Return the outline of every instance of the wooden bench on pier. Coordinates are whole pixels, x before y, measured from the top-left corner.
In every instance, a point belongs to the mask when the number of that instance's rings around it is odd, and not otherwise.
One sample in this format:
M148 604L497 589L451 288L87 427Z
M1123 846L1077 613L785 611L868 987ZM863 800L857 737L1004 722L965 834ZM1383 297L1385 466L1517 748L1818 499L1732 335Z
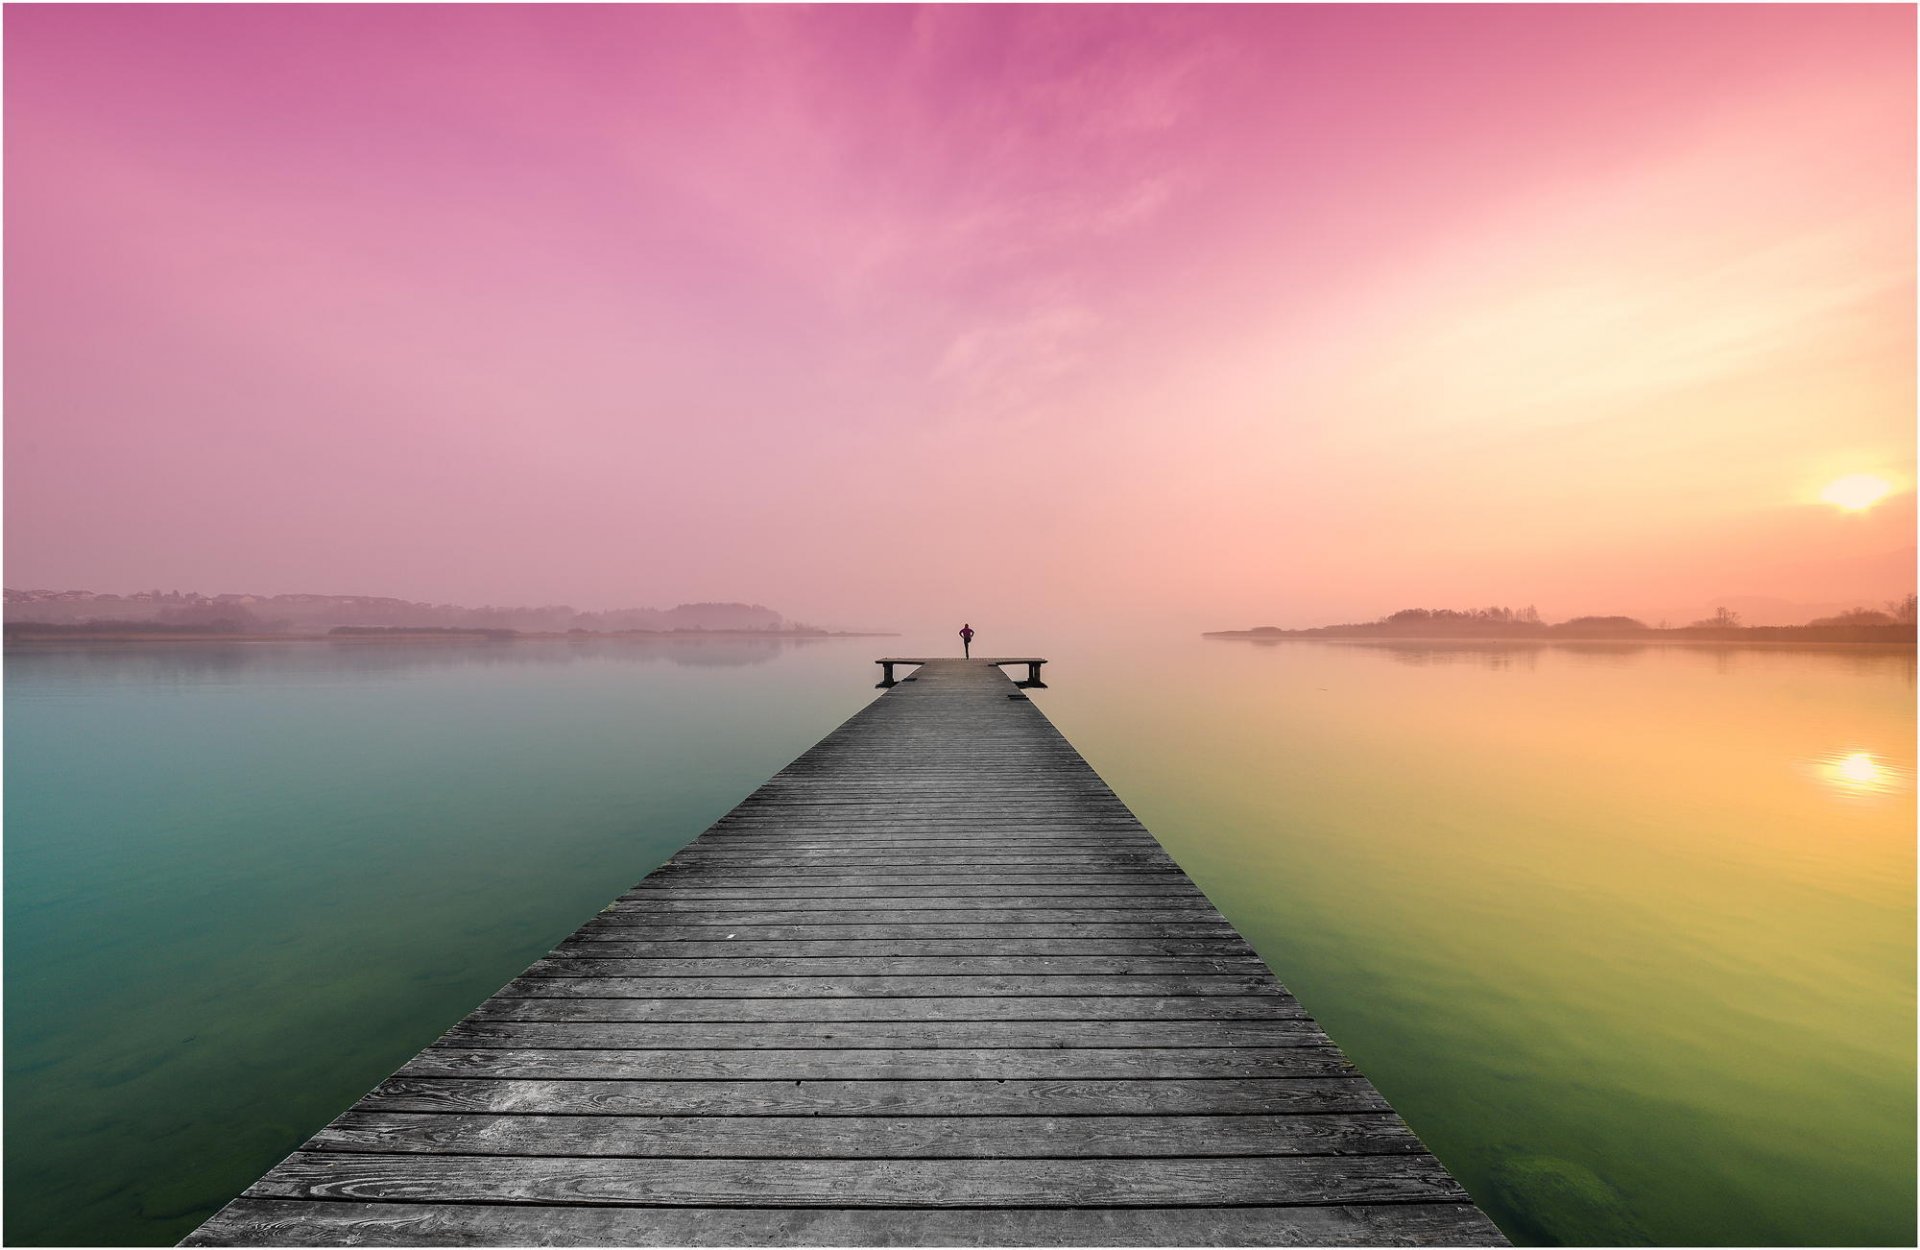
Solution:
M1022 657L984 657L974 660L964 660L956 662L982 664L997 667L1013 665L1027 665L1029 674L1024 681L1016 681L1016 686L1022 689L1046 689L1041 677L1041 667L1048 662L1045 658ZM931 658L884 657L874 661L883 667L883 680L876 684L876 688L887 689L897 684L893 669L897 665L921 666L934 662Z

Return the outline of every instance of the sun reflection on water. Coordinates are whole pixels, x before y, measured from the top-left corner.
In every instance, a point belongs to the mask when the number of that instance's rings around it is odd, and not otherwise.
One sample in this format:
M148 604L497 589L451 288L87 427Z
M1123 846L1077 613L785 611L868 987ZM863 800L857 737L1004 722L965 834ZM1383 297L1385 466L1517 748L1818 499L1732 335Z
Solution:
M1910 778L1908 771L1868 751L1854 750L1830 754L1815 761L1815 771L1822 781L1839 793L1850 796L1872 796L1898 793L1909 788Z

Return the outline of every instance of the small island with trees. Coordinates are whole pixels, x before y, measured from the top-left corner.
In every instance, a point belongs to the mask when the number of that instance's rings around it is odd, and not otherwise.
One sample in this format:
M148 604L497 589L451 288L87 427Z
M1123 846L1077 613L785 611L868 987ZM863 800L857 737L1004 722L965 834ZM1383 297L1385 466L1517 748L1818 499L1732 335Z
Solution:
M1875 607L1859 607L1797 625L1746 626L1737 613L1720 606L1713 615L1681 626L1648 623L1625 615L1586 615L1555 623L1545 622L1534 608L1404 609L1373 621L1299 629L1265 626L1244 630L1208 631L1203 637L1265 641L1297 639L1444 639L1572 641L1779 642L1799 643L1913 645L1916 638L1916 594Z

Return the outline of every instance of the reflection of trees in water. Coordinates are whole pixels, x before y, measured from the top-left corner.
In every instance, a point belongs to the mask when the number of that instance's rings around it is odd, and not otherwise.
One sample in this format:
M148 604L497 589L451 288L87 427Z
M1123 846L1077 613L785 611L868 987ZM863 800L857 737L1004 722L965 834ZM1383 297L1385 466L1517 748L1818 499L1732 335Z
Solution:
M1646 644L1593 641L1559 643L1554 649L1581 664L1593 667L1626 668L1637 664L1654 648Z
M244 642L238 641L37 643L7 648L8 679L28 683L78 678L146 684L247 678L318 679L380 676L463 668L526 665L564 666L588 660L695 667L738 667L766 663L786 651L834 639L803 638L691 637L685 635L659 638L543 639L511 641L460 640Z
M1711 644L1671 645L1655 649L1693 658L1697 663L1711 664L1718 673L1728 675L1782 666L1806 667L1811 660L1854 676L1887 678L1897 676L1910 686L1916 681L1916 654L1912 647L1893 645L1848 645L1715 643Z
M1317 645L1383 652L1397 662L1415 666L1467 664L1494 670L1535 669L1541 653L1556 653L1581 665L1625 668L1654 656L1711 665L1721 674L1761 669L1785 663L1804 667L1810 659L1857 676L1901 677L1910 687L1916 683L1916 649L1903 645L1694 642L1621 642L1586 640L1535 641L1373 639L1249 639L1258 648Z
M1531 669L1537 666L1539 650L1537 646L1497 642L1463 642L1369 642L1356 645L1386 652L1395 662L1416 666L1467 664L1492 670Z

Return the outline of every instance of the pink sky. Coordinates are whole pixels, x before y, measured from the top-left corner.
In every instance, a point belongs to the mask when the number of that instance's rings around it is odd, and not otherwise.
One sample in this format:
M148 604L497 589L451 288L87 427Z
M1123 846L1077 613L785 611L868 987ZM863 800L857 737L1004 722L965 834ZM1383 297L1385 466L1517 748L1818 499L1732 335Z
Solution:
M1745 594L1814 603L1889 598L1914 584L1914 11L1900 6L743 9L650 6L10 6L6 11L6 585L56 588L365 593L442 601L616 606L749 598L828 625L1097 620L1185 628L1324 623L1420 604L1536 603L1549 617L1614 609L1658 615ZM1825 482L1855 472L1887 478L1895 494L1861 514L1817 502Z

